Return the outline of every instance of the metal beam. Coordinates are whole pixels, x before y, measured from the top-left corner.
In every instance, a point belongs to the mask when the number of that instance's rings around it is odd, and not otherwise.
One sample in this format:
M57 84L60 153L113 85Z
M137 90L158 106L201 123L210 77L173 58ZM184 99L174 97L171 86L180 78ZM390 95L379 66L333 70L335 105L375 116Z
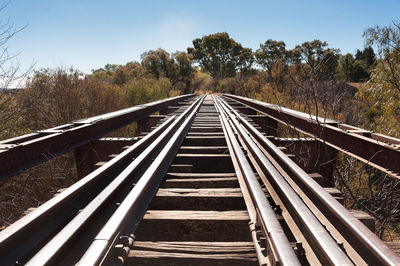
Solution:
M260 112L268 115L272 118L308 135L312 136L323 142L368 164L390 175L400 178L400 139L398 139L368 131L335 121L335 120L318 117L305 113L293 110L279 106L240 96L225 94L226 97L237 101L253 108Z
M93 117L75 121L67 124L33 133L2 141L0 141L0 180L22 172L26 169L38 164L49 159L87 143L104 135L116 129L120 128L145 117L153 113L161 110L180 101L193 97L193 94L189 94L170 98L117 111Z

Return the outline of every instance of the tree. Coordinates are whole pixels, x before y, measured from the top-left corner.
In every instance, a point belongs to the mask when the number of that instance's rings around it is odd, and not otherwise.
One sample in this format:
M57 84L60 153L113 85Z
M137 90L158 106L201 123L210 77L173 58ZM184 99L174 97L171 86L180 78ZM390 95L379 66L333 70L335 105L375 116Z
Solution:
M300 110L317 116L318 117L337 116L346 93L343 89L345 85L336 80L336 71L338 63L339 54L337 49L328 48L328 44L319 40L315 40L310 42L305 42L301 45L297 45L289 54L290 58L289 74L291 82L291 87L289 93L298 103Z
M253 73L253 69L252 67L254 63L255 60L254 55L251 49L249 48L243 48L239 56L238 62L238 66L241 76L244 75L248 75Z
M368 69L366 63L362 60L357 60L349 53L344 56L341 56L339 63L337 77L342 80L345 81L355 82L364 81L369 79L369 73L367 69Z
M161 99L167 98L171 96L170 92L171 86L170 80L162 76L160 79L156 79L147 77L143 78L135 78L130 80L122 86L123 91L127 92L127 98L129 105L135 105L142 104L150 102Z
M363 51L357 50L355 57L356 61L357 60L363 61L366 65L368 69L369 68L375 64L376 60L376 56L374 51L372 47L371 46L367 46Z
M112 83L116 84L121 86L133 78L140 78L140 77L148 75L146 72L146 70L142 67L140 63L136 62L129 62L125 65L123 65L116 67L113 73L112 79Z
M368 28L364 33L367 45L374 45L377 49L378 57L376 64L371 73L371 78L364 89L360 90L359 96L367 118L366 126L371 127L375 130L385 134L396 136L400 136L400 21L392 25L383 27L377 26L372 28Z
M299 74L304 76L308 76L314 80L324 80L331 79L335 75L336 69L338 65L339 55L339 50L330 48L328 48L328 44L319 40L314 40L310 42L305 42L301 45L297 45L293 51L291 51L291 61L300 67L298 70L300 71Z
M184 84L184 88L182 92L185 94L190 93L192 80L193 80L194 76L195 69L194 69L192 64L191 57L185 52L177 52L172 55L175 65L176 73L172 82L174 85L180 82Z
M154 51L151 50L142 54L142 63L143 68L153 75L157 80L164 77L168 79L172 85L178 90L184 93L189 93L190 91L191 82L193 78L194 69L192 65L192 61L191 56L184 52L177 52L171 55L163 49L158 49Z
M400 23L393 23L392 25L383 27L377 26L367 29L363 35L368 46L363 52L357 51L355 60L371 66L371 77L365 86L361 87L356 97L359 101L358 112L363 115L364 128L388 135L400 137ZM374 217L377 222L377 234L383 239L386 228L399 233L399 226L400 200L398 196L400 191L400 181L391 176L376 170L366 164L357 169L353 167L347 170L355 171L354 174L344 178L339 175L339 184L343 186L346 192L350 197L352 205L350 207L364 210ZM378 57L375 57L371 45L376 49ZM345 162L344 167L349 163Z
M282 41L277 41L269 39L264 44L260 44L260 48L255 52L256 61L258 65L265 69L270 73L272 71L272 67L277 64L280 63L284 63L287 61L288 57L288 52L287 52L285 43Z
M209 35L193 40L193 48L187 48L188 53L192 55L194 60L203 68L211 74L214 78L233 77L236 75L236 71L241 68L244 69L250 65L251 56L249 56L249 49L243 47L233 39L229 37L228 33L224 32Z
M268 75L268 80L271 84L273 88L279 90L277 91L282 91L286 84L287 76L287 68L288 52L286 49L286 44L282 41L277 41L269 39L264 44L260 44L260 48L255 52L255 56L257 64L267 71Z
M155 76L156 79L160 79L162 77L172 78L175 73L174 64L174 60L169 56L171 54L160 48L156 50L151 50L146 52L141 55L142 62L141 63L144 68Z

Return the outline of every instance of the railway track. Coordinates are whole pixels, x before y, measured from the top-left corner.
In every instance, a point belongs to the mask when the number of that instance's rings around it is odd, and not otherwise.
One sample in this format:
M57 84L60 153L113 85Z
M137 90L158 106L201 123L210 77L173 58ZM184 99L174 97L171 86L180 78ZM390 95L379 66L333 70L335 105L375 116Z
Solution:
M109 160L97 163L97 168L47 202L4 230L0 232L0 265L55 265L237 265L400 265L400 258L390 249L365 225L339 202L341 197L335 189L323 186L317 177L306 172L291 160L281 147L274 145L271 138L259 124L256 116L243 113L243 105L232 98L210 95L183 98L163 115L156 115L157 121L148 132L144 132L130 145L123 148L120 153L109 156Z

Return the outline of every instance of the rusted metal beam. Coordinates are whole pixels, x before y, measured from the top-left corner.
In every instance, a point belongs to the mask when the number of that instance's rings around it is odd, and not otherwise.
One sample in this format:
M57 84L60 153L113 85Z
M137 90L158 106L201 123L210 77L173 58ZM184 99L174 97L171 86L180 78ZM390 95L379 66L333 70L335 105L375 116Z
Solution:
M340 123L337 121L314 116L309 114L293 110L279 106L240 96L225 94L226 97L236 100L255 109L260 112L268 115L272 118L308 135L312 136L323 142L368 164L390 175L400 178L400 139L398 139L371 132L345 124Z
M105 134L141 119L155 112L168 108L168 106L175 104L180 101L193 97L195 95L184 95L166 99L121 110L89 118L75 121L71 123L33 133L2 141L0 141L0 180L21 172L28 168L64 152L68 151L80 146L100 137Z
M321 224L315 215L308 209L306 205L291 186L286 181L284 177L274 166L246 132L239 122L239 114L231 111L226 103L222 102L217 98L221 105L221 114L224 110L226 116L231 120L232 124L236 129L245 144L248 148L248 152L252 154L264 173L268 173L269 179L277 192L299 228L304 234L312 248L319 251L317 255L319 260L325 265L354 265L351 261L336 243L327 230ZM260 215L266 214L261 211L263 210L258 209ZM289 263L286 265L293 265L293 263Z
M320 210L347 240L369 265L400 265L400 258L389 248L372 232L346 209L342 204L332 198L332 196L320 186L296 164L287 157L279 148L274 145L236 112L233 113L250 133L252 135L265 146L267 146L270 153L279 164L284 168L286 172L291 173L294 180L297 184L318 207Z
M177 118L177 122L181 123L172 136L126 197L123 200L119 206L107 222L99 232L85 253L81 258L77 265L101 265L99 264L109 265L111 260L115 259L114 255L116 250L110 247L118 245L123 247L124 245L120 240L127 234L134 233L138 224L144 215L148 206L155 194L162 180L173 160L184 138L185 137L202 102L205 97L201 97L195 102L183 113Z
M263 234L270 244L270 248L265 247L270 256L271 262L275 261L279 261L279 265L300 265L298 259L290 245L289 241L285 235L280 224L276 218L275 214L262 189L251 167L244 154L238 141L235 137L234 130L229 126L228 117L225 113L222 105L215 97L214 99L216 104L217 104L224 130L224 131L231 146L231 151L237 159L240 170L243 175L247 187L249 191L254 205L257 211L257 220L263 229ZM272 259L273 256L276 259Z
M99 168L77 182L21 219L17 221L0 232L0 265L13 265L17 260L23 263L26 257L35 247L42 246L44 240L48 238L70 219L76 215L79 209L83 208L91 201L107 186L114 180L116 176L132 162L132 158L138 155L145 149L155 143L158 137L173 123L175 116L172 117L155 130L115 157ZM63 240L68 241L65 237Z

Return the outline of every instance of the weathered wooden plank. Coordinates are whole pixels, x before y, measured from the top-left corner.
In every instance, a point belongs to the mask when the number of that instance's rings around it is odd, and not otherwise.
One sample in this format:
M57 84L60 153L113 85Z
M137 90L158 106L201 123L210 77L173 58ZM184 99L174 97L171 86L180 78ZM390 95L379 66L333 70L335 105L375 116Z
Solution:
M246 206L242 196L240 188L203 188L199 189L185 188L161 188L152 202L150 206L150 210L212 210L216 211L237 210L245 210Z
M178 197L242 197L241 189L239 188L205 188L201 189L179 188L160 188L157 193L156 196L163 197L169 196Z
M226 141L224 136L187 136L184 140L182 144L182 146L227 146ZM211 131L206 130L208 131L202 131L205 132L213 132L210 130ZM216 128L214 127L210 127L210 129Z
M213 127L197 126L192 126L189 130L189 132L222 132L222 127L220 126Z
M162 185L163 188L212 188L239 187L239 185L238 181L236 177L231 177L223 178L225 177L219 178L188 178L184 179L180 178L175 178L167 179Z
M172 171L167 173L167 178L219 178L236 177L236 173L191 173L173 172Z
M155 220L208 220L217 221L245 221L249 220L249 217L247 211L190 211L192 210L184 211L158 210L150 210L146 212L146 213L143 219L148 220L152 219Z
M129 252L126 264L139 265L258 265L255 252L254 247L252 242L166 242L161 241L157 242L152 242L136 241L134 247L134 249Z
M251 237L248 226L249 218L247 211L201 211L151 210L146 213L135 234L136 239L143 241L232 241L251 241Z
M228 149L227 146L181 146L179 152L180 153L199 154L213 154L224 153L228 153Z

